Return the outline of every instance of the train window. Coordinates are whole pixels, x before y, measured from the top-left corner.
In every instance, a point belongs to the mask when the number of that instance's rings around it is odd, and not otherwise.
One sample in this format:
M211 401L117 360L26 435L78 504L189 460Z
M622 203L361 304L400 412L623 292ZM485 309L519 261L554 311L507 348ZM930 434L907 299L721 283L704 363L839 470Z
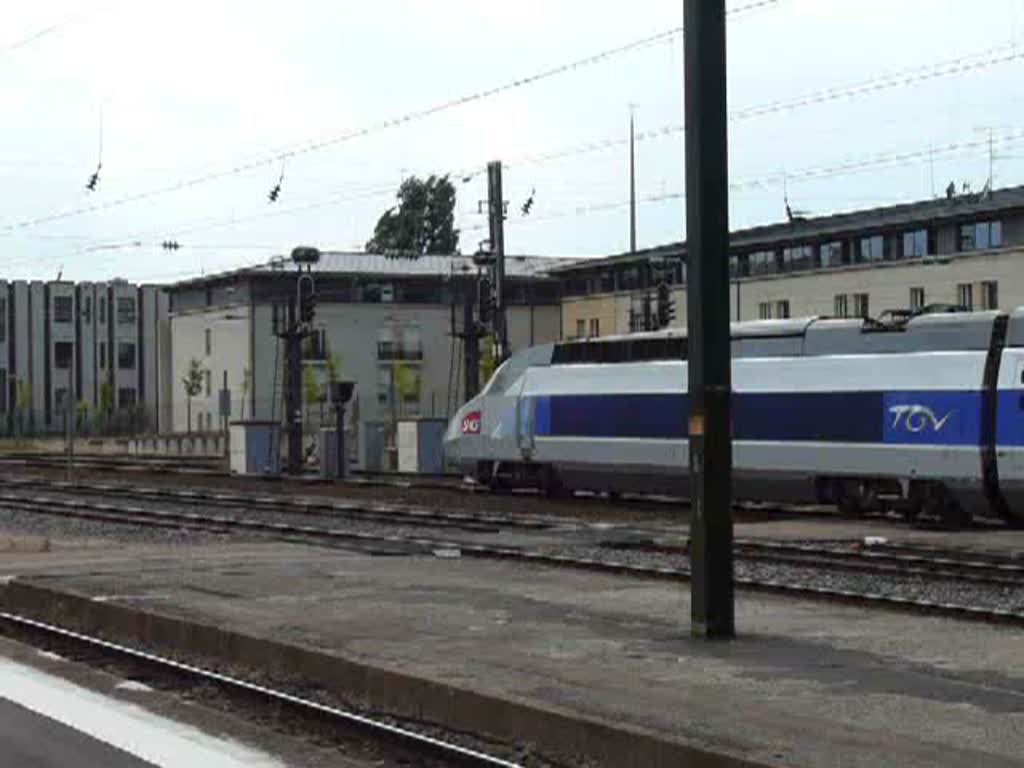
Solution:
M578 343L569 343L556 346L552 360L552 365L588 364L608 364L642 362L662 360L685 360L688 352L688 343L686 337L663 337L661 338L641 338L616 341Z

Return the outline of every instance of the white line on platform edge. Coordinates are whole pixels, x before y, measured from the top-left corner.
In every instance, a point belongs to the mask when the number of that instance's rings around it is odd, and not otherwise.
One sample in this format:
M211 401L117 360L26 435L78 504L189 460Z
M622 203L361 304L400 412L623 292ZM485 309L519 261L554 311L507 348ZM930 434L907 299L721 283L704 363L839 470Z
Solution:
M197 729L155 715L140 707L103 696L62 679L0 658L0 697L40 715L65 725L161 768L194 768L198 766L217 766L221 768L285 768L284 764L266 754L252 750L238 743L212 737Z

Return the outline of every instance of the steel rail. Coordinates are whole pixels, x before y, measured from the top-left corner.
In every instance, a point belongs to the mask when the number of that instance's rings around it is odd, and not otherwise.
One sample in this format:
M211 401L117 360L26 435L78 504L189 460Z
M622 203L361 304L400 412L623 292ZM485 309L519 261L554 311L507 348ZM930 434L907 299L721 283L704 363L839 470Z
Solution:
M531 550L433 538L364 533L231 517L222 515L206 516L195 513L151 510L45 497L24 498L11 494L0 494L0 505L11 504L27 511L51 515L89 517L99 512L113 517L112 522L143 525L158 523L182 522L193 527L205 526L258 531L280 536L287 535L318 540L413 546L426 553L446 551L480 559L508 560L657 580L686 581L691 577L688 569L638 565L610 560L557 555ZM879 594L788 584L780 581L735 578L735 586L746 590L859 605L864 607L893 609L996 624L1024 626L1024 614L1003 610L912 599Z
M253 694L277 704L284 704L322 716L326 716L380 737L395 740L405 746L426 751L433 757L456 761L461 765L484 768L524 768L522 764L513 762L351 711L327 705L244 680L74 631L17 614L0 611L0 619L9 623L139 662L238 692Z

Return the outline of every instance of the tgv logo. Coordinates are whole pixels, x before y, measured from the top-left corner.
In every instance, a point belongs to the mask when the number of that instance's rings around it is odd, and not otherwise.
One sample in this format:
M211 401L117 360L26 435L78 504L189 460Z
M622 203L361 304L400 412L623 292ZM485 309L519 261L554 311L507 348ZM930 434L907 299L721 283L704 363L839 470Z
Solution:
M896 430L901 428L908 432L915 433L922 433L929 429L934 432L940 432L948 422L954 411L948 413L940 419L931 408L921 405L902 405L890 407L889 411L893 418L892 429Z

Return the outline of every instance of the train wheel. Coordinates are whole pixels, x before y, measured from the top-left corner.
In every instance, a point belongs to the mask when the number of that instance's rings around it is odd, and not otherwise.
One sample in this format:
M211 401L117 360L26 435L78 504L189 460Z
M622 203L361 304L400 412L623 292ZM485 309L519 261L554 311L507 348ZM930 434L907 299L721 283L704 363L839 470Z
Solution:
M918 519L922 512L923 506L923 502L916 500L912 500L903 508L903 518L909 523L913 524Z
M553 467L547 466L541 473L541 489L547 498L562 498L568 495L567 491L558 472Z
M939 513L940 520L944 528L955 531L960 530L970 525L971 520L971 516L958 501L948 498Z

